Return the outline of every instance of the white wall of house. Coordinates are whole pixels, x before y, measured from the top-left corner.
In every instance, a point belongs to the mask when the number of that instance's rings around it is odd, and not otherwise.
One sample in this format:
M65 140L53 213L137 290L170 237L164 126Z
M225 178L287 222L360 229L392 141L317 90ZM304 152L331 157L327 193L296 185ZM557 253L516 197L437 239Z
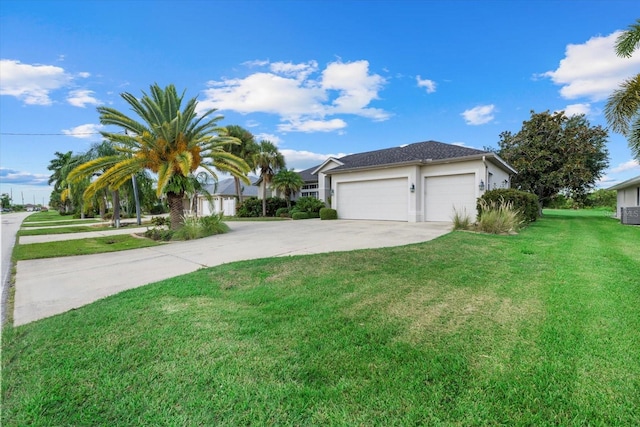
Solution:
M211 202L203 197L199 197L198 202L198 216L206 216L223 212L225 216L235 216L236 212L236 198L232 196L216 196L212 198Z
M640 206L640 185L632 187L631 186L626 188L617 190L617 210L616 214L620 218L621 208Z
M468 215L473 222L476 218L476 201L487 189L510 188L510 177L508 173L488 160L475 159L469 161L388 167L368 170L348 171L339 171L331 173L331 207L337 210L339 218L348 219L371 219L415 222L430 221L451 221L455 210ZM319 171L319 183L324 173ZM484 190L479 189L483 183Z

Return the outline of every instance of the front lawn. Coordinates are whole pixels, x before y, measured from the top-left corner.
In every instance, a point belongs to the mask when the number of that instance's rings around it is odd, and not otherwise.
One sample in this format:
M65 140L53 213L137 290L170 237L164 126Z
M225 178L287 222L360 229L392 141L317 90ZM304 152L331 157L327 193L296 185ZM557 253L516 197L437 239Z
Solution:
M74 311L15 328L4 327L2 348L2 426L37 425L232 425L555 425L640 425L640 315L640 279L640 227L623 226L607 217L549 213L515 237L455 232L426 243L394 248L237 262L207 269L118 294Z

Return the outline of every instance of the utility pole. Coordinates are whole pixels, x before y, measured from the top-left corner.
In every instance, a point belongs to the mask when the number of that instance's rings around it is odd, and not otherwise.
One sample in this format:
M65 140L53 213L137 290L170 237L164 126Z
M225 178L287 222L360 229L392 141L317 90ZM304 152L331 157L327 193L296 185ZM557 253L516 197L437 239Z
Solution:
M137 225L141 225L141 215L140 202L138 192L136 177L135 173L133 174L132 175L132 183L136 208L137 224ZM126 136L127 135L128 135L126 128L124 132Z

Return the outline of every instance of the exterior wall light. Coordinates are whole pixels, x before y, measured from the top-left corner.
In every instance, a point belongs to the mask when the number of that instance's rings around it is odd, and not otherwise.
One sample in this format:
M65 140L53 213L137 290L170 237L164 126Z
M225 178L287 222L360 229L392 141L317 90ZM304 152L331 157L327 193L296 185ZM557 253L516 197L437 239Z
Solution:
M413 194L415 191L415 184L412 183L410 187L410 190Z
M481 180L479 185L479 189L480 191L484 191L485 189L485 184L483 180Z

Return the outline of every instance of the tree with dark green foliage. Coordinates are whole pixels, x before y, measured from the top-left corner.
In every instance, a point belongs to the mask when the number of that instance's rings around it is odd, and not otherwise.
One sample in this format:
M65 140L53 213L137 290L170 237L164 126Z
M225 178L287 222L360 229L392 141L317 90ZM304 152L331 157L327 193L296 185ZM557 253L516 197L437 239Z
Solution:
M498 154L519 172L512 177L512 186L517 189L533 193L538 197L540 215L544 204L560 191L567 191L575 199L584 199L608 166L607 131L600 126L591 127L584 115L573 116L569 118L562 112L551 113L547 111L542 113L532 111L530 120L524 121L521 130L515 134L508 131L500 134L499 149Z
M626 80L620 84L620 88L614 91L609 98L605 108L605 116L613 131L620 133L626 136L628 140L629 146L635 158L640 161L640 72L636 75ZM635 50L640 46L640 18L624 32L617 39L615 48L617 56L624 58L630 58Z
M229 144L226 148L227 151L235 155L246 162L252 170L254 167L254 159L256 154L259 150L259 146L256 142L252 133L238 125L230 125L226 127L228 136L235 138L240 143L234 144ZM236 195L238 201L242 201L242 190L240 178L234 176Z
M258 149L253 158L253 164L254 170L258 169L262 180L262 204L263 216L267 216L266 193L266 189L270 184L272 178L278 170L286 166L284 157L279 151L275 144L266 140L264 140L259 143Z
M292 169L282 169L273 176L272 182L272 186L275 190L280 191L284 194L287 204L287 208L291 209L291 196L300 190L304 184L304 182L299 174Z
M2 209L9 209L11 206L11 199L9 195L10 194L4 193L0 195L0 201Z

